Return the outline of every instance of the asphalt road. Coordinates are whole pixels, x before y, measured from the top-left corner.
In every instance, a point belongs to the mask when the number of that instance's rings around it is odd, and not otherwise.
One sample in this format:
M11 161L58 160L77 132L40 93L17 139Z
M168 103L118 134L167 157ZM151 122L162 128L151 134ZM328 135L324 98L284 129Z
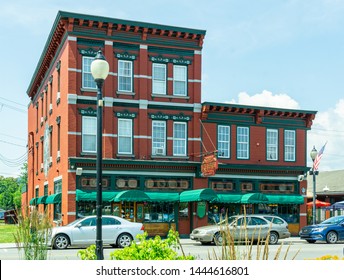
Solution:
M310 244L305 241L300 240L298 237L293 237L279 241L279 245L268 245L268 259L271 260L275 259L282 260L305 260L314 259L326 255L335 255L340 258L344 258L344 242L333 244L329 244L322 242L318 242L314 244ZM219 247L212 245L205 246L189 239L181 239L182 249L186 255L193 255L199 260L221 259L222 255L222 251L220 245ZM77 255L78 251L84 248L69 248L65 250L48 250L48 260L81 260ZM263 246L259 246L255 245L251 248L241 245L236 247L237 252L243 259L247 259L258 260L263 259ZM19 260L23 259L15 244L4 244L0 244L0 260ZM122 250L104 246L104 260L110 260L110 253L116 250ZM178 253L182 254L182 250L178 250ZM252 250L250 254L250 249Z

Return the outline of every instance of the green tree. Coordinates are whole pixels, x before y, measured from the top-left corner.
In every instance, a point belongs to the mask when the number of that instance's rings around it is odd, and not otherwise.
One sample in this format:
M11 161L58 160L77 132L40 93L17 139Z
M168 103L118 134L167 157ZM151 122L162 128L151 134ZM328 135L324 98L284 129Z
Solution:
M0 176L0 208L6 209L20 209L21 205L21 191L22 189L26 189L27 183L27 163L26 163L22 166L20 175L18 178L8 177L7 178Z

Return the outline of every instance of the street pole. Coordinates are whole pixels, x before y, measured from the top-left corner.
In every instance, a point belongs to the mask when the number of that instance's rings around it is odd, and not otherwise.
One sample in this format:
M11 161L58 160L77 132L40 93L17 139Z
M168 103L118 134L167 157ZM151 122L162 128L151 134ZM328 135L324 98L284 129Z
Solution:
M104 260L103 250L102 229L102 132L103 106L102 87L105 80L109 72L109 65L105 59L100 49L91 64L91 72L97 86L97 147L96 170L97 193L96 204L96 252L97 260Z

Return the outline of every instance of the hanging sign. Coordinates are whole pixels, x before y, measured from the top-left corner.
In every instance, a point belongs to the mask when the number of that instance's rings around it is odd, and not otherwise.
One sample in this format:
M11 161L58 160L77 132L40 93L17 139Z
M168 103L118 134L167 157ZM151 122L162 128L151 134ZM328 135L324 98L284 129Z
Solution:
M201 167L201 171L203 176L210 176L215 175L216 171L218 168L218 162L216 156L213 154L209 155L204 156Z
M199 218L203 218L206 214L206 203L203 201L199 202L197 204L197 215Z

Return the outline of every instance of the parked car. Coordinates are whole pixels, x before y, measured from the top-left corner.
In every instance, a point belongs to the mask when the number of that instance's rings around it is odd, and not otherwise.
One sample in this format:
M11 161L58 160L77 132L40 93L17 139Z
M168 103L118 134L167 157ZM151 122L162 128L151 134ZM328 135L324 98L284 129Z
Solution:
M225 231L229 230L232 237L237 241L253 240L257 241L258 239L265 240L270 232L269 244L277 244L279 239L289 238L291 234L288 229L288 225L282 218L271 215L253 215L237 215L229 217L228 220L223 220L214 225L205 226L194 229L190 235L190 239L206 244L214 243L217 245L222 245L225 241L223 237L226 236Z
M51 246L55 249L65 249L69 246L78 245L88 245L95 244L96 236L96 216L88 216L76 220L68 225L55 227L52 229L50 238L48 242L48 246ZM144 227L142 223L131 222L120 217L107 215L102 215L102 236L103 244L109 244L114 247L117 246L121 248L128 247L138 234L143 234L144 230Z
M299 231L300 238L305 240L309 243L314 243L317 241L325 241L332 244L336 243L337 241L344 240L344 216L334 216L324 221L319 224L306 226L302 228L300 232Z
M4 220L4 218L5 210L1 209L0 210L0 220Z

